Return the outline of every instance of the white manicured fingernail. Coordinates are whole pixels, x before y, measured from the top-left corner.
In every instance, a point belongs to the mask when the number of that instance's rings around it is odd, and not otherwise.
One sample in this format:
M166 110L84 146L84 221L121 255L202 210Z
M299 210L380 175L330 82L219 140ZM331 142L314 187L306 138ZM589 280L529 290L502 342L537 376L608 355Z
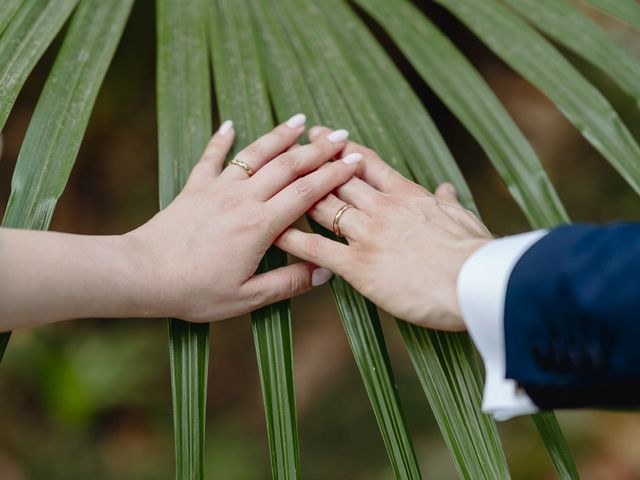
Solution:
M327 282L332 278L333 274L332 272L324 268L319 267L315 269L312 273L312 286L318 286L323 284Z
M363 157L363 155L359 153L352 153L342 158L342 161L347 164L353 164L357 163L361 161Z
M309 128L308 134L310 138L311 139L315 138L320 133L321 129L321 127L317 126L315 126L310 129Z
M304 124L306 120L306 116L302 113L298 113L287 120L286 125L288 127L293 129L301 126L304 125Z
M233 122L230 120L225 120L220 126L217 133L224 136L225 135L231 131L233 127Z
M346 140L349 136L349 132L348 131L343 129L339 129L332 132L326 137L329 141L336 143L342 142Z

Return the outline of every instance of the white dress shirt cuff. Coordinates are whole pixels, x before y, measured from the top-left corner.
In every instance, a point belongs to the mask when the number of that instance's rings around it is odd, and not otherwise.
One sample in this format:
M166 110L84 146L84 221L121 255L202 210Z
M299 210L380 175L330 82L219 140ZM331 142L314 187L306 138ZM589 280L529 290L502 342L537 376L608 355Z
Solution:
M507 285L512 271L521 256L536 242L548 233L546 229L534 231L491 241L474 253L464 264L459 274L457 289L459 303L466 326L484 362L486 375L486 380L482 408L483 412L490 414L497 420L506 420L515 416L535 413L539 410L526 393L517 387L515 380L505 378L506 370L504 326L504 316Z

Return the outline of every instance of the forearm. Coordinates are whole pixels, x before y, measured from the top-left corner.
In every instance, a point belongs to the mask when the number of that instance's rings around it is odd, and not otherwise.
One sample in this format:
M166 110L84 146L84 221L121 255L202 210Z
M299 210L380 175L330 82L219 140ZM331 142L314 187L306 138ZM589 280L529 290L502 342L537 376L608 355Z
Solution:
M75 318L102 317L154 316L159 313L151 274L148 267L139 259L127 238L122 236L89 236L0 228L0 332Z

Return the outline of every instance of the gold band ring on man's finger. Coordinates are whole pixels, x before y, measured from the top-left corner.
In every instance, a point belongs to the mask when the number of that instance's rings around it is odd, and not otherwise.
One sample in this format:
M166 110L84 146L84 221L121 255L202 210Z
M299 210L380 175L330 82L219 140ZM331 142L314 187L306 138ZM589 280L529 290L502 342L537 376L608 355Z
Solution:
M343 236L341 233L339 225L341 219L345 212L349 209L354 207L353 205L349 204L345 204L338 210L334 218L333 223L333 230L335 234L339 236Z

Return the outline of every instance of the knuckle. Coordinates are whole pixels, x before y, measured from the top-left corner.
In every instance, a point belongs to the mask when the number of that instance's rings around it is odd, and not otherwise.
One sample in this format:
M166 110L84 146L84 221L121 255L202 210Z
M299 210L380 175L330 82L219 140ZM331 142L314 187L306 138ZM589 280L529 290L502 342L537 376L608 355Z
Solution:
M420 207L424 210L431 210L435 208L437 208L441 205L439 201L436 197L431 195L427 195L422 197L418 199L418 203Z
M291 243L292 238L291 237L292 231L291 229L287 229L278 236L276 240L276 244L279 246L283 247L289 245L291 245L292 241Z
M301 275L292 275L289 280L289 291L291 295L295 295L303 292L307 290L310 285L310 282L308 278Z
M385 194L381 194L379 197L379 204L384 208L394 208L394 209L399 207L402 206L402 202L401 202L395 197L391 195Z
M311 181L307 178L303 178L298 179L295 183L295 190L298 195L302 197L308 197L312 195L314 190L314 187Z
M375 161L379 160L379 157L376 151L370 148L366 147L362 147L357 151L363 155L363 160L366 161Z
M313 235L306 239L305 244L305 251L313 258L317 258L320 254L322 248L319 235Z
M231 194L227 194L220 198L221 203L224 207L225 211L231 211L236 209L242 206L243 200L241 196Z
M288 172L295 171L297 166L297 163L294 156L290 153L282 153L277 159L277 164L284 170Z
M255 209L250 215L248 215L244 223L248 229L252 231L263 230L267 222L267 218L264 212L259 209Z
M268 298L268 293L262 288L253 290L248 293L246 300L250 307L253 309L257 308L266 303Z

